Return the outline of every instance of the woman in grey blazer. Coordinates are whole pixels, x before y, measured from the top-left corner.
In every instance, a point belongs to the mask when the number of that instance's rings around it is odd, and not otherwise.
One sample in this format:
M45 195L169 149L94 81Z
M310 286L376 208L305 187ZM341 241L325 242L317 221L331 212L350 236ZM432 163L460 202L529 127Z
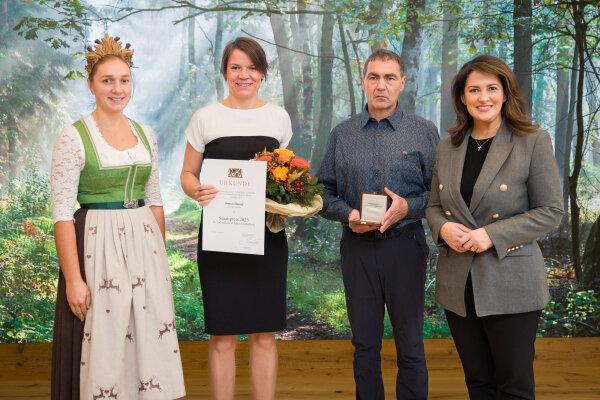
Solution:
M544 261L536 239L557 226L563 214L561 187L550 136L527 117L525 103L513 73L503 61L485 54L467 62L454 79L452 87L453 103L458 119L449 131L450 137L443 139L438 147L429 202L426 215L434 240L439 245L439 258L437 266L436 299L445 310L450 329L462 362L470 399L533 399L535 395L533 371L534 344L538 320L549 299Z

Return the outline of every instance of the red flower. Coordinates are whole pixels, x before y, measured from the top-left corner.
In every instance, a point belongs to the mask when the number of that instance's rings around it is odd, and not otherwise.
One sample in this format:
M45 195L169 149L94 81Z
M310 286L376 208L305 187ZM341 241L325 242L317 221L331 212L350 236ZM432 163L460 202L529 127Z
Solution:
M270 154L266 154L256 159L256 161L265 161L270 162L272 160L272 156Z
M295 157L291 162L291 167L304 168L309 168L309 166L308 162L304 159L300 157Z

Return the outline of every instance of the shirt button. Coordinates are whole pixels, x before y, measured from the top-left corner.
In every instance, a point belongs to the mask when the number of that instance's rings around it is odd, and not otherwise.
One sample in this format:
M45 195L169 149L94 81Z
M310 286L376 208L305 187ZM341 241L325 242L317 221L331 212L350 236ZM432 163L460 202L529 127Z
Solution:
M498 219L499 218L499 214L493 214L492 217L494 219Z
M453 214L449 211L445 211L445 215L450 216Z
M508 188L506 184L501 184L499 188L500 188L500 191L504 191L503 192L508 190Z
M439 190L442 191L444 186L443 184L439 184Z

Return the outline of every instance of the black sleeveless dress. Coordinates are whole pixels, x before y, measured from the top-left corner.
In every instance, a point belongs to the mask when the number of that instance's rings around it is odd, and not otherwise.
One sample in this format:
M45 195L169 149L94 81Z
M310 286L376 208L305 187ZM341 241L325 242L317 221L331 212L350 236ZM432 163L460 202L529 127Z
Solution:
M202 251L202 223L198 235L198 266L204 306L205 332L211 335L230 335L280 331L284 329L286 324L286 302L288 246L285 231L273 233L265 226L265 248L264 255L252 255L207 251ZM205 145L204 159L228 159L247 160L253 158L256 153L266 148L269 152L279 148L279 143L275 138L266 136L232 136L218 138Z

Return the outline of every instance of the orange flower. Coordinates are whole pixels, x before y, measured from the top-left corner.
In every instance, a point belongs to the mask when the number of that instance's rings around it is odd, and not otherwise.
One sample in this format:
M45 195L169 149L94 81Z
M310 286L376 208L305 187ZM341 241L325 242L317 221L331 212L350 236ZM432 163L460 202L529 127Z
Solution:
M297 158L292 159L291 163L291 167L304 168L308 169L310 167L309 166L308 162L304 159L300 157L295 157Z
M285 148L275 149L274 153L277 158L284 163L285 163L289 162L294 155L294 152L288 149Z
M277 167L272 170L272 173L274 177L274 178L281 181L285 181L287 179L288 175L288 168L286 167Z

